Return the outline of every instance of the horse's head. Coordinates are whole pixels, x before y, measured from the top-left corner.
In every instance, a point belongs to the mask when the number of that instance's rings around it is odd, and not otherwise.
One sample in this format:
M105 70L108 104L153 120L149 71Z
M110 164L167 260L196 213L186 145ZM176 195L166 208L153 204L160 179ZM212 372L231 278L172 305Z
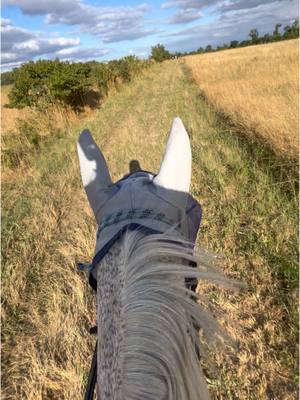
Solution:
M78 153L83 184L85 188L89 202L93 211L99 227L95 254L98 254L97 261L106 253L108 248L116 241L125 230L141 230L156 233L167 233L173 236L179 236L190 242L195 242L201 219L201 207L189 194L191 178L191 148L188 135L180 118L175 118L173 122L158 175L151 172L137 171L127 175L116 183L112 182L105 158L94 141L89 131L83 131L79 138L78 145Z
M205 256L194 256L193 248L201 218L201 207L189 193L191 178L191 149L188 135L180 119L174 118L160 169L157 175L152 172L136 171L113 183L104 157L88 130L83 131L78 140L78 152L83 185L98 224L96 250L91 268L90 281L97 290L98 306L98 389L101 400L116 399L173 399L208 399L208 394L200 370L195 348L197 328L201 327L208 337L221 330L211 316L196 304L193 282L198 278L227 282L223 276L208 268ZM194 268L198 262L200 268Z

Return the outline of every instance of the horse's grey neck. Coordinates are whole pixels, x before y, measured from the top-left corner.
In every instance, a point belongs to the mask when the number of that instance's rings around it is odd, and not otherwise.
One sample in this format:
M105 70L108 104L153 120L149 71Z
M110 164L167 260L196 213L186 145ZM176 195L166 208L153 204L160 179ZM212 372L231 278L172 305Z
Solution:
M123 324L121 312L122 308L122 289L124 282L124 275L122 257L122 244L118 241L110 250L102 261L97 273L97 313L98 335L97 374L98 391L100 391L99 399L104 400L121 399L120 390L122 385L121 356L121 350L123 339L123 333L122 326Z
M143 238L136 247L137 236L133 237L127 235L113 246L98 267L97 278L97 302L98 344L97 375L98 397L103 400L207 400L209 397L194 349L194 344L190 337L193 331L192 317L200 326L203 318L211 334L215 327L208 317L200 311L197 304L187 295L184 285L183 270L191 275L191 270L196 270L181 264L186 255L182 246L176 248L151 239ZM177 257L177 264L173 262L175 252Z

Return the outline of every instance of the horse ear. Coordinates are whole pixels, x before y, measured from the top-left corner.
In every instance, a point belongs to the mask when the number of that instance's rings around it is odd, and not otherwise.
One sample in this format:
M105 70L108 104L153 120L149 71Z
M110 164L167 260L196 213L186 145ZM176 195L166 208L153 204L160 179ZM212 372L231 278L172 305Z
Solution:
M189 137L181 120L179 117L174 119L168 139L165 151L158 175L153 179L154 183L167 189L184 192L188 192L189 190L191 179L191 150Z
M90 204L96 217L99 208L103 203L104 192L112 183L107 164L103 155L93 139L91 134L88 130L84 130L80 135L78 140L77 147L82 181Z

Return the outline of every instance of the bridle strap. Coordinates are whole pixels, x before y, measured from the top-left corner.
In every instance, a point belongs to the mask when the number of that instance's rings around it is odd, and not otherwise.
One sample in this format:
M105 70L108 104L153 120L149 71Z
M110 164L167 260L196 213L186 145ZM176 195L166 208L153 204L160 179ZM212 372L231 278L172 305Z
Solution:
M88 379L88 381L84 398L84 400L93 400L94 398L96 384L97 378L97 341L96 343L94 353L92 359L92 361Z

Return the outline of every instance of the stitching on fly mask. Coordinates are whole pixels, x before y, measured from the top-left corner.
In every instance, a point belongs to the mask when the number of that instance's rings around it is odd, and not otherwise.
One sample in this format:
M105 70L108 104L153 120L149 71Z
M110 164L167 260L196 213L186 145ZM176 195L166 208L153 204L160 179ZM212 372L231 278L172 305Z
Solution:
M143 208L139 209L133 209L120 211L109 215L102 219L101 223L100 223L98 232L109 226L128 220L136 219L141 220L152 218L154 220L163 222L171 227L175 226L175 221L167 218L165 214L158 212L153 209L147 208L148 209ZM99 235L97 234L97 240Z

